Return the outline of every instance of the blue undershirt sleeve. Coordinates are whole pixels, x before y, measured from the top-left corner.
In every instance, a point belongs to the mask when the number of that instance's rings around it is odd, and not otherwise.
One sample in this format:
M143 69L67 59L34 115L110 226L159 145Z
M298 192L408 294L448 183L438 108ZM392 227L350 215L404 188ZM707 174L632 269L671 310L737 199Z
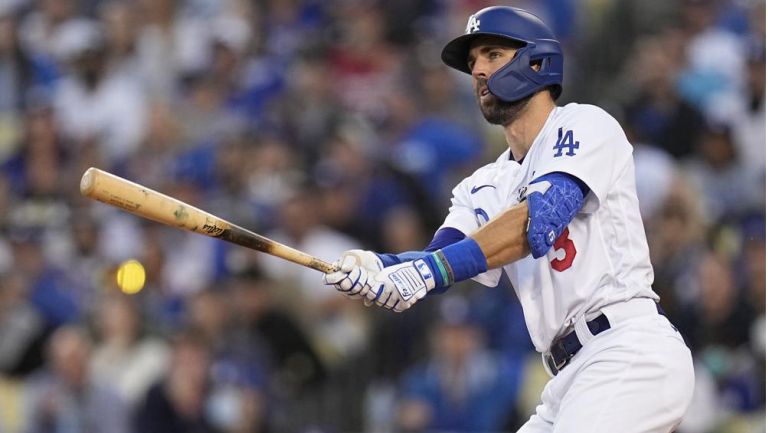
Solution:
M409 251L397 254L383 253L377 254L382 261L384 267L387 267L421 258L432 252L465 239L465 234L455 228L447 227L437 231L428 246L422 251Z

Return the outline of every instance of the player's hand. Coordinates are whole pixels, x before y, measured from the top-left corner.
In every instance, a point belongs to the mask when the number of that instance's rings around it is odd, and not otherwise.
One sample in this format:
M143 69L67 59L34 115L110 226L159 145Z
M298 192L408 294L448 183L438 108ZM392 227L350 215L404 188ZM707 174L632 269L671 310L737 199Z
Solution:
M423 258L415 260L384 268L374 276L371 290L367 292L365 301L366 305L374 304L398 312L404 311L421 299L431 290L436 287L435 275Z
M331 285L337 290L346 296L355 299L365 297L370 290L373 278L383 267L382 262L376 254L370 251L358 250L351 250L343 253L341 257L334 265L337 271L330 273L324 275L323 280L326 285Z

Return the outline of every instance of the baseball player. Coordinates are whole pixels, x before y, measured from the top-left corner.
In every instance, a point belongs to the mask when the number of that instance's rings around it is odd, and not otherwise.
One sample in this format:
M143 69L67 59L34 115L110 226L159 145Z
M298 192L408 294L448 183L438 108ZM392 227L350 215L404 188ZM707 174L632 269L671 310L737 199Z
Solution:
M680 421L692 397L694 377L691 355L678 332L657 307L658 296L651 288L653 273L636 193L632 148L617 121L597 106L573 103L560 107L555 102L561 91L564 55L552 31L535 15L513 7L489 7L470 16L465 33L449 42L442 51L442 60L451 67L471 75L479 107L487 121L502 127L509 147L496 161L479 169L455 187L449 213L426 250L387 255L358 250L345 252L337 263L340 270L324 276L325 281L347 296L396 311L404 311L429 293L439 293L459 281L472 278L485 285L496 286L503 272L509 277L520 300L531 338L552 378L545 387L539 407L519 432L671 432Z

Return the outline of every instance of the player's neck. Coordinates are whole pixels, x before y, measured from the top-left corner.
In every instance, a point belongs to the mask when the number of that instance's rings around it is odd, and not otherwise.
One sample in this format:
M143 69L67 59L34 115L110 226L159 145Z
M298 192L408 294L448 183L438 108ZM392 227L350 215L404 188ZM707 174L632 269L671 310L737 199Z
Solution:
M542 91L533 96L522 115L512 122L504 127L505 138L515 160L519 161L523 159L546 122L555 105L547 91Z

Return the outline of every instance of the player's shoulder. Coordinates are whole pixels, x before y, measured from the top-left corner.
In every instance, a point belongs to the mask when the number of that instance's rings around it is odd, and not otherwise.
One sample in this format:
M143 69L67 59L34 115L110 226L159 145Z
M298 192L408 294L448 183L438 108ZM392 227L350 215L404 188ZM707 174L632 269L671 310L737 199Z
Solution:
M593 123L606 124L606 126L613 126L620 127L618 122L612 115L602 108L597 105L577 103L573 102L559 108L558 117L564 121L572 121L579 122L586 121Z
M460 190L467 185L474 185L480 183L488 183L498 176L498 173L502 171L507 174L512 173L520 169L520 165L509 158L509 150L505 150L497 159L478 168L471 174L462 180L457 186L456 190Z
M570 103L566 105L558 108L557 119L559 125L575 130L588 131L592 135L602 136L606 138L622 139L626 140L626 136L624 131L620 124L612 115L602 108L593 104Z
M495 176L496 173L501 170L506 171L513 171L520 168L520 164L513 161L510 157L510 152L508 148L497 157L497 159L475 170L475 172L466 179L475 179L490 176Z

